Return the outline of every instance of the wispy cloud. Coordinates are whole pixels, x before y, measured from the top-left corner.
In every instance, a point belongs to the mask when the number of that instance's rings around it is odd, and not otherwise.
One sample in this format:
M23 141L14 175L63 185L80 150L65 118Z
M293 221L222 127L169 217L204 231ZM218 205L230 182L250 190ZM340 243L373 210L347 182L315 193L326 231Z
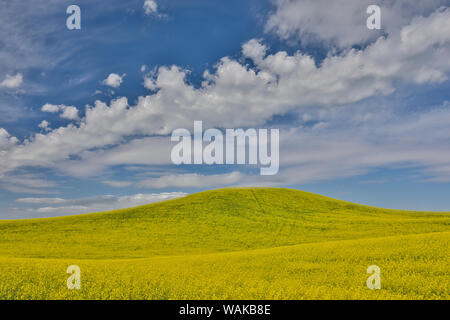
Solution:
M238 172L234 172L226 174L204 175L194 173L191 174L166 175L156 178L151 178L138 182L137 187L144 187L153 189L176 188L189 188L220 187L233 185L238 183L242 178L242 174Z
M40 194L52 194L59 193L53 189L58 185L56 183L50 180L46 179L41 176L37 174L26 173L22 174L9 174L0 176L0 188L15 193Z
M169 193L135 194L134 195L120 196L106 195L87 198L70 199L56 198L20 198L15 201L19 204L32 206L28 208L22 208L21 218L25 214L29 217L52 216L79 214L104 211L119 209L142 205L186 196L188 194L181 192L171 192ZM16 208L16 212L21 210Z

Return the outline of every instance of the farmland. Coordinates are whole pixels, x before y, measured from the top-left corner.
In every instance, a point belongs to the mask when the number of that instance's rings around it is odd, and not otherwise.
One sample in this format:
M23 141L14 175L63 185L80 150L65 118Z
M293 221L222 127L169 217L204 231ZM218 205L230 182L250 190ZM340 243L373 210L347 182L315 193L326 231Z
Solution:
M450 214L382 209L354 204L296 190L268 188L244 188L208 191L173 200L117 211L56 218L8 221L0 221L0 299L449 299L450 279L449 260ZM381 268L382 289L370 291L366 286L366 270L369 265L377 265ZM81 270L81 290L68 290L66 269L69 265L78 265Z

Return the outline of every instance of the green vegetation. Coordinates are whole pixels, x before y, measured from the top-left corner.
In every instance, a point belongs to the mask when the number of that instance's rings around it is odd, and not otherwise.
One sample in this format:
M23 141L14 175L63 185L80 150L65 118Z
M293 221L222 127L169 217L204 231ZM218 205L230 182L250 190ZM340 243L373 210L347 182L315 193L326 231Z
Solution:
M358 205L300 191L285 189L226 189L204 192L177 199L124 210L58 218L12 221L0 221L0 299L55 299L64 298L85 299L205 299L210 298L275 299L332 298L368 299L387 298L426 299L448 299L450 290L449 246L450 234L450 214L390 210ZM67 265L78 264L82 271L82 290L68 290L65 285ZM382 270L382 290L370 291L365 285L367 266L377 264Z

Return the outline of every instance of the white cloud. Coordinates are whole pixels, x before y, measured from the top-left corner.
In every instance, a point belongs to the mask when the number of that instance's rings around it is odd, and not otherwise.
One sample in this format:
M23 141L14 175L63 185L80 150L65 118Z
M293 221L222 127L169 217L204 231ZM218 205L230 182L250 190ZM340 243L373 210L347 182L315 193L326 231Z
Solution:
M121 76L115 73L111 73L102 83L108 86L115 88L119 88L123 81L123 78L127 75L125 74L124 74Z
M6 129L2 128L0 128L0 152L3 151L7 150L18 143L19 142L17 138L10 135Z
M373 169L382 167L401 168L408 168L417 171L417 180L450 181L450 150L442 147L450 140L450 130L447 125L450 120L450 103L446 102L441 106L418 114L414 113L399 118L394 111L388 111L377 106L360 111L360 106L345 107L338 110L329 109L312 111L308 120L321 124L317 126L300 126L283 130L280 134L281 139L280 144L280 173L272 179L256 176L243 179L244 183L255 182L276 185L298 184L354 176L367 173Z
M56 166L60 171L70 175L79 177L97 175L103 174L106 168L114 166L125 165L141 165L150 166L167 165L171 164L170 156L171 148L170 139L166 137L147 137L132 140L126 143L115 146L108 149L103 149L91 151L84 151L77 154L78 156L76 160L67 160L56 163Z
M70 120L75 120L79 119L78 113L78 109L76 107L70 106L68 106L62 109L64 110L60 116L62 118Z
M17 73L17 74L13 76L11 75L6 75L5 79L1 82L0 83L0 87L12 88L16 88L20 86L22 84L23 80L23 76L21 73Z
M37 188L48 188L56 186L57 185L53 182L33 174L25 174L23 175L18 175L6 177L3 177L2 181L7 181L11 183L23 185L28 187Z
M145 14L148 15L154 14L158 12L158 6L155 0L145 0L143 6Z
M49 198L20 198L16 200L17 203L34 206L31 208L27 209L28 215L30 217L45 216L54 216L80 214L86 213L106 211L132 207L186 196L188 194L181 192L168 192L164 193L139 194L123 196L117 196L109 195L75 199Z
M62 107L62 105L56 105L48 104L48 103L43 106L42 105L41 111L46 112L53 113L55 113L59 112Z
M34 204L63 204L67 201L61 198L20 198L15 201L19 203Z
M234 172L218 175L184 174L167 174L138 182L137 186L155 189L175 187L184 188L232 186L283 186L309 183L318 181L350 177L368 173L372 170L380 167L409 168L417 173L416 180L450 182L450 150L441 147L450 140L450 130L448 126L450 119L450 102L421 113L412 113L399 118L390 106L383 108L376 106L363 108L359 106L350 106L337 109L312 109L307 113L302 114L308 122L314 122L318 125L308 126L300 125L296 127L283 129L280 134L281 139L280 144L280 173L272 178Z
M51 189L57 184L36 174L15 174L13 175L0 175L0 188L16 193L42 194L49 194L56 193Z
M102 181L103 184L116 188L123 188L131 186L134 183L127 181L117 181L105 180L107 181Z
M45 131L49 131L52 129L49 127L50 123L48 121L44 120L37 126L40 128L44 130Z
M78 112L79 112L77 108L73 106L59 105L55 105L46 103L40 110L44 112L55 113L61 112L60 117L61 118L71 120L78 120L79 118Z
M1 188L8 191L13 193L24 194L36 194L34 195L43 194L57 194L58 192L45 189L35 188L30 188L25 186L10 184L6 184L6 183L2 185L1 184Z
M217 187L228 186L233 185L237 183L241 180L243 175L238 172L233 172L228 174L206 175L202 175L194 173L190 174L167 175L160 177L156 178L152 178L141 181L137 184L138 187L142 187L155 189L174 188L190 188L213 187Z
M269 18L266 24L266 31L273 31L284 40L295 37L303 42L314 41L324 41L331 42L340 47L362 44L376 40L382 33L391 34L396 32L402 27L410 23L415 16L423 15L427 16L442 6L448 5L448 0L403 0L375 2L371 0L293 0L289 1L283 0L274 0L276 10ZM381 31L369 30L366 26L366 21L369 16L366 12L367 6L377 4L381 7Z

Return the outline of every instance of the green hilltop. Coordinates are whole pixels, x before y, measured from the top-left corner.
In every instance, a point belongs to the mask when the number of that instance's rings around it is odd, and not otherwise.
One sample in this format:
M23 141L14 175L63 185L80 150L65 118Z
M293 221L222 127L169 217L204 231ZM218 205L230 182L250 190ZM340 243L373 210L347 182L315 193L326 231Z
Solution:
M181 198L132 208L106 212L54 218L0 221L0 257L31 258L115 259L148 258L158 256L171 256L264 249L318 242L373 238L449 231L450 217L449 213L419 212L383 209L349 203L298 190L275 188L229 188L198 193Z

